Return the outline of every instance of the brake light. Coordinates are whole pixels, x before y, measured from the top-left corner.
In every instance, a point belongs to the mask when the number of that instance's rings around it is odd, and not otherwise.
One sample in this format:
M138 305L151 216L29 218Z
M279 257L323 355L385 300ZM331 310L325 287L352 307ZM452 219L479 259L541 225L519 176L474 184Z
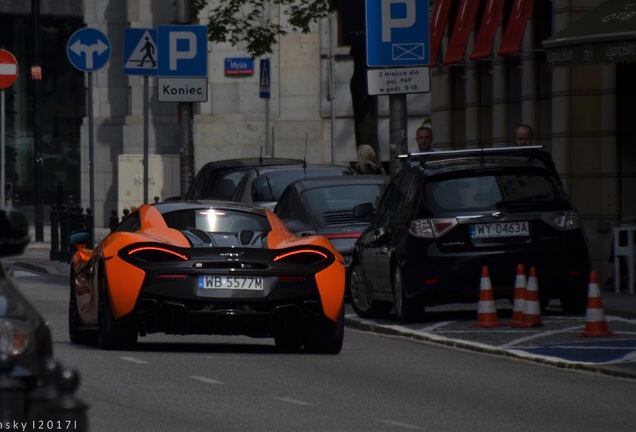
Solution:
M284 253L275 257L273 260L274 262L281 261L294 264L315 265L321 264L328 259L328 255L320 251L311 249L303 249L299 250L296 250Z
M179 260L188 261L188 257L187 256L172 250L164 248L151 246L146 246L133 249L128 252L128 256L140 261L153 262L159 262Z
M414 236L420 238L438 238L442 236L458 224L457 220L453 218L433 218L429 219L419 219L411 221L409 228L409 233Z
M542 220L553 227L557 229L562 231L566 231L575 230L580 228L580 218L578 213L574 211L563 211L561 212L547 212L542 214Z

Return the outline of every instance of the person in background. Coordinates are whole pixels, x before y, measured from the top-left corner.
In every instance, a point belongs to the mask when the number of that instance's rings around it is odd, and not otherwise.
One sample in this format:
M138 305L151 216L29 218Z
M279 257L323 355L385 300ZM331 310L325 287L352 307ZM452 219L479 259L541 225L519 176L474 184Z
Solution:
M358 147L357 152L357 161L354 168L358 174L373 174L384 175L386 174L384 170L381 165L378 165L375 152L371 146L367 144L363 144Z
M416 130L416 134L415 138L417 146L416 152L422 152L439 151L432 147L433 137L433 132L431 128L427 126L421 126Z
M533 131L532 127L526 124L519 124L515 129L515 142L517 146L528 146L533 145Z

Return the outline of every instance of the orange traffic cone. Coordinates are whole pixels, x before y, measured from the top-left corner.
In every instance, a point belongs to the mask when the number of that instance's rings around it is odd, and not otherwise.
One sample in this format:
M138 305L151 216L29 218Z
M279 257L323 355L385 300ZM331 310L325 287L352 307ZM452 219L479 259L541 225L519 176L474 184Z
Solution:
M516 323L520 323L522 321L524 305L525 301L526 289L526 281L525 268L523 264L517 264L517 272L514 292L513 313L511 321L510 320L509 325L512 325Z
M590 279L588 291L588 304L586 314L586 326L584 331L579 336L594 337L611 336L614 334L608 328L604 312L603 304L598 283L598 279L597 272L592 271L590 274Z
M534 267L530 267L529 277L528 278L524 301L523 314L521 321L509 324L514 327L527 327L542 326L540 300L536 270Z
M487 266L483 266L482 269L481 276L480 293L478 307L478 319L476 323L470 327L498 327L504 325L499 321L496 308L489 274L489 270Z

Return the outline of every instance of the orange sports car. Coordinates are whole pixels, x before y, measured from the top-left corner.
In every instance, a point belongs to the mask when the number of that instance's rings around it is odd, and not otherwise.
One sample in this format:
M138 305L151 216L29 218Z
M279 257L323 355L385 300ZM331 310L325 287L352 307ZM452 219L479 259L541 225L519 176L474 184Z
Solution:
M344 301L345 271L343 258L327 239L321 236L298 237L291 233L274 213L264 208L238 203L215 201L170 201L141 206L132 212L93 249L87 249L90 239L89 231L79 231L71 234L71 242L76 248L71 264L69 315L69 336L73 344L97 343L102 349L122 349L134 345L139 337L153 333L243 335L258 338L273 337L277 347L284 350L304 349L310 352L337 354L341 350L344 333Z

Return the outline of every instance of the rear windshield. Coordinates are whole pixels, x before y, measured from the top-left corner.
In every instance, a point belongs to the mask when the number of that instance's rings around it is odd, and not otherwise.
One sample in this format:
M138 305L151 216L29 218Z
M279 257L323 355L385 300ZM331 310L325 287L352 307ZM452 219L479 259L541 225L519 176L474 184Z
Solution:
M327 211L344 210L352 210L356 205L367 203L371 203L375 206L384 186L383 184L358 184L354 185L348 185L332 186L324 188L317 188L308 190L303 193L303 200L311 213Z
M551 203L561 201L563 198L553 178L545 175L537 174L499 174L460 178L456 178L427 183L426 192L433 202L428 202L444 210L495 209L502 205L507 205L537 203Z
M266 216L247 212L206 208L201 209L192 209L176 211L162 214L168 227L179 230L201 230L210 233L237 233L244 230L259 231L270 231L270 225Z
M345 174L339 167L332 169L313 169L284 170L263 174L257 177L253 183L252 188L252 198L254 202L274 202L279 200L283 192L288 185L294 181L307 178L330 176Z
M201 173L195 180L195 182L188 194L188 199L208 199L231 200L238 183L245 177L250 169L250 167L246 166L244 167L236 167L215 169L210 172Z

